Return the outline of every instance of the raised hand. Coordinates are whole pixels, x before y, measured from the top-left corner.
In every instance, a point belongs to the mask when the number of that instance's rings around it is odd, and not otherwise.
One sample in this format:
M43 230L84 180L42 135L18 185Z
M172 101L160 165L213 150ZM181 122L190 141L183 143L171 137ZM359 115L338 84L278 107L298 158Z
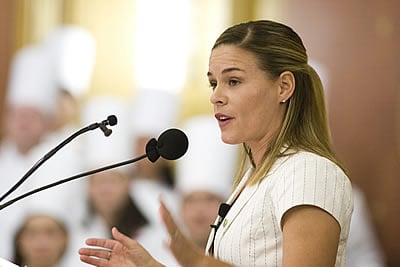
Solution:
M180 230L174 220L171 214L162 201L160 201L160 214L163 221L169 234L170 238L168 245L169 248L176 259L182 266L203 266L202 262L203 263L207 258L202 250L198 248L195 244L187 239Z
M94 266L103 267L159 267L164 266L158 262L136 241L121 233L114 227L112 230L112 234L115 240L108 239L90 238L86 240L86 244L95 248L81 248L79 251L81 261Z

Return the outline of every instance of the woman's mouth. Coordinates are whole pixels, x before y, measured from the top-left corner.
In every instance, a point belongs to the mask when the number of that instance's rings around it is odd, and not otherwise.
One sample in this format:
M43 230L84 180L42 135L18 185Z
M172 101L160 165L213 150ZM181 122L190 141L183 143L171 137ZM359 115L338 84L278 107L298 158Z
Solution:
M233 118L224 114L218 113L214 115L216 116L215 117L218 121L220 126L224 126L229 123L229 121Z

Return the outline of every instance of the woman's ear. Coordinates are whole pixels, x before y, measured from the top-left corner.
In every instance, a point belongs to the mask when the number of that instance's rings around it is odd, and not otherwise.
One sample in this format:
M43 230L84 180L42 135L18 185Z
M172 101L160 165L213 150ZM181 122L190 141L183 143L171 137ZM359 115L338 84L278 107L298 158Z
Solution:
M285 71L280 74L279 79L280 79L279 92L280 103L285 103L292 95L295 89L295 78L292 72L288 71Z

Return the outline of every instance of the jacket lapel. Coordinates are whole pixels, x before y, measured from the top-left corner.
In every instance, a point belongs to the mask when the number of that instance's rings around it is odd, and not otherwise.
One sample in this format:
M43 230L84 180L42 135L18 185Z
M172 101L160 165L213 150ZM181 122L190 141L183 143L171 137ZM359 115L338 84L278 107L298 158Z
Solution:
M246 185L246 183L252 173L253 169L249 169L246 173L244 177L239 185L231 196L226 203L232 205L224 220L221 225L220 229L218 230L217 235L220 237L216 239L214 251L218 251L219 246L220 242L232 223L236 220L239 215L244 216L246 215L242 211L246 205L252 198L257 196L256 192L257 192L260 187L260 183L265 182L265 179L276 171L278 167L284 163L288 157L284 157L278 158L274 165L271 168L266 177L255 185L250 186Z

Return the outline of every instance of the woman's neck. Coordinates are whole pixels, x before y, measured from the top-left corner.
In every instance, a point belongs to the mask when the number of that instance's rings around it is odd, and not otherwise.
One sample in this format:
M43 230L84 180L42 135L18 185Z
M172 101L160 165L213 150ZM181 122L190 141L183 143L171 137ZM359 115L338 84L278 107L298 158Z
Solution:
M265 142L257 145L249 145L251 156L255 169L256 169L260 166L264 156L266 152L269 148L270 143L269 142Z

